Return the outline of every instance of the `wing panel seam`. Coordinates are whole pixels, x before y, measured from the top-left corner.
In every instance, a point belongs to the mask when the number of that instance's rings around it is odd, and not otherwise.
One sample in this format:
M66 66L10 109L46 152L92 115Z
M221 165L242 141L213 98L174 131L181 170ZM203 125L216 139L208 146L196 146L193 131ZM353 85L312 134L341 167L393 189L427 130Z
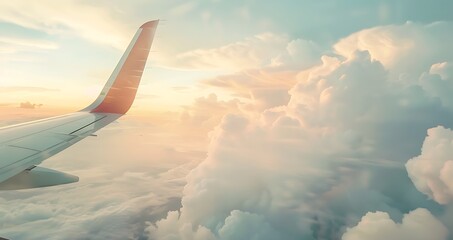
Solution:
M78 131L82 130L82 129L91 125L107 117L107 115L106 115L102 117L98 119L97 119L94 121L78 129L73 131L74 132L69 133L69 135L71 135L77 132Z

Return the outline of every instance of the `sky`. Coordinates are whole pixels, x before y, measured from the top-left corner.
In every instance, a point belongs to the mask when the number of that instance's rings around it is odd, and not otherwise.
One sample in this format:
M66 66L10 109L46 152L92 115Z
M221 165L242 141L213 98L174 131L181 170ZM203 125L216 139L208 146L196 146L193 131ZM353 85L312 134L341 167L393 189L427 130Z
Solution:
M172 0L97 1L75 0L18 1L0 1L0 126L71 112L84 108L95 99L139 26L148 20L161 19L135 103L127 115L98 133L44 162L42 166L80 176L80 183L41 189L0 192L0 236L13 239L182 239L186 240L297 239L338 239L347 240L370 239L453 239L453 145L453 51L449 45L453 40L453 2L445 0L424 1L420 0L357 1L347 0L305 1L209 0L190 1Z

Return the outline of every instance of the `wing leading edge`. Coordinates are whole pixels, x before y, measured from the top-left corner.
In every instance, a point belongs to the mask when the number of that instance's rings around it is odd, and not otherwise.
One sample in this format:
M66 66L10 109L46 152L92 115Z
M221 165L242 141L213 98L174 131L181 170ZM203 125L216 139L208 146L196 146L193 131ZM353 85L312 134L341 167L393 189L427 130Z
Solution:
M96 100L86 108L78 112L51 118L0 128L0 190L9 190L50 186L78 182L78 177L52 170L35 166L48 158L62 151L114 121L126 113L134 101L159 20L144 23L137 31L132 40L112 74Z

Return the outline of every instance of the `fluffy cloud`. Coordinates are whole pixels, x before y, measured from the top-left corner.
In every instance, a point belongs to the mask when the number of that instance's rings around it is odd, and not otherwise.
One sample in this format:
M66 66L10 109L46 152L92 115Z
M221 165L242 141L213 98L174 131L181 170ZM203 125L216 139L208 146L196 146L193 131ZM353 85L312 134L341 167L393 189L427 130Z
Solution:
M401 223L395 223L388 214L383 212L367 213L356 226L352 228L348 228L342 239L345 240L361 240L365 239L370 240L386 239L391 240L424 240L428 239L437 240L447 240L448 232L447 228L426 209L417 209L405 215L404 216Z
M212 240L216 238L207 228L200 226L194 232L193 227L190 223L185 223L181 226L178 226L179 212L175 211L170 211L166 218L156 222L155 225L151 225L146 229L151 239L161 239L165 240L174 239L180 239L207 240ZM159 231L155 230L159 229Z
M286 105L290 98L288 91L292 88L297 81L298 72L293 70L283 71L277 71L269 68L264 68L266 69L244 70L234 74L224 75L202 81L203 85L219 88L230 91L235 97L241 98L246 103L240 107L245 110L262 111L269 108Z
M441 204L447 204L453 201L453 148L453 131L452 131L443 127L437 127L428 130L428 135L423 144L421 155L411 159L406 164L406 168L411 179L417 188L419 190L435 200Z
M300 39L291 40L288 36L283 36L272 33L263 33L217 48L192 50L187 52L181 53L175 56L162 56L158 59L159 63L169 67L196 69L220 69L239 70L251 68L273 67L284 66L296 66L299 68L313 65L317 62L321 53L320 47L311 41Z
M334 45L334 49L340 54L344 56L348 56L359 50L365 50L369 51L372 58L381 62L394 76L393 80L398 82L412 81L416 81L420 74L433 64L439 61L445 61L452 60L453 56L453 50L449 48L447 43L453 41L453 35L450 33L453 26L451 22L438 22L426 25L410 22L401 25L397 25L381 27L377 27L360 31L349 36L343 39Z
M251 213L235 210L225 219L225 223L219 230L218 236L214 235L210 230L202 226L198 226L195 231L190 223L186 223L182 226L178 226L181 222L178 220L180 215L177 211L169 212L167 218L159 221L154 225L150 225L147 230L151 239L178 239L211 240L219 239L226 240L270 240L281 239L279 234L275 231L269 223L267 223L264 217Z
M169 216L165 229L173 229L171 234L161 231L158 225L149 228L150 236L171 237L184 240L183 229L207 230L218 239L228 239L227 235L222 235L222 229L237 233L235 239L254 238L253 234L245 230L241 226L264 229L269 232L255 232L260 236L276 236L280 239L339 239L346 227L356 223L369 211L386 211L394 218L403 218L403 213L420 207L435 210L440 208L433 202L428 200L415 188L402 167L406 160L418 154L427 129L440 125L453 126L453 109L447 104L448 99L429 89L422 81L424 77L434 77L432 66L449 60L449 56L438 54L438 48L429 49L420 41L417 47L426 49L426 54L433 57L429 59L414 59L411 54L400 57L407 68L382 62L373 55L375 45L362 47L342 56L322 56L322 64L300 73L294 73L293 78L298 82L289 90L290 100L283 106L273 106L264 110L257 108L257 115L231 114L224 117L221 124L211 133L211 139L207 158L188 175L179 216ZM391 32L400 28L406 32L417 28L422 36L432 34L421 31L428 26L407 24L400 26L379 27L370 32L362 31L351 37L359 39L363 37L374 39L379 43L386 39L398 45L399 35L382 35L381 32ZM246 93L226 79L219 79L210 82L233 89L239 89L238 93ZM446 39L443 31L429 37L441 42ZM411 81L399 81L400 74L404 75L405 71L410 71ZM263 98L273 99L271 95L262 94ZM422 216L432 216L424 211Z

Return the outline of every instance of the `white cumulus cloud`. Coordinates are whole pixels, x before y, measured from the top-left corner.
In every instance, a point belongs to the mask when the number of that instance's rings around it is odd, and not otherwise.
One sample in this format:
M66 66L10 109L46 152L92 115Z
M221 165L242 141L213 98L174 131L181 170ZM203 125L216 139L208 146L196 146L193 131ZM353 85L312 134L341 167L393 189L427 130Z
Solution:
M342 240L378 240L382 239L391 240L447 240L448 232L447 228L426 209L419 208L409 213L404 215L401 223L394 222L390 217L388 213L382 212L368 212L355 227L347 229L346 233L343 235Z
M268 81L278 86L286 86L287 82L295 81L289 92L289 99L285 105L280 101L273 101L274 95L252 91L251 96L264 103L263 97L273 103L267 107L255 108L256 114L235 113L225 116L220 125L212 132L207 158L188 174L180 211L177 218L169 215L172 234L156 226L150 227L150 236L166 236L178 239L185 239L184 231L188 226L195 231L200 229L207 230L218 239L229 239L221 233L226 229L236 229L234 239L246 239L256 237L241 225L268 230L265 236L273 236L277 239L340 239L346 226L359 222L362 216L371 211L387 212L393 218L403 218L404 213L420 207L433 208L437 206L416 189L408 177L403 165L408 159L418 154L427 129L440 125L453 126L453 112L446 98L435 91L429 90L422 80L424 76L431 77L437 74L429 72L434 64L449 61L449 56L439 54L438 48L428 48L429 44L417 43L433 58L427 59L413 58L411 54L399 57L408 67L389 64L373 56L373 44L340 56L323 56L321 64L304 71L293 73L291 81ZM424 29L430 26L405 24L400 26L380 27L378 32L364 31L355 34L367 33L367 38L374 39L378 42L392 41L398 46L400 35L382 35L381 32L392 32L394 28L410 33L412 29ZM241 78L247 83L230 76L208 81L214 85L227 88L240 94L246 94L245 87L263 83L263 79ZM450 38L445 36L446 32L427 32L419 31L420 35L442 41ZM399 81L400 74L407 74L411 81ZM258 231L256 236L264 236Z
M421 155L411 159L406 164L406 168L411 179L419 190L435 200L441 204L447 204L453 202L453 131L439 126L439 127L428 129L428 135L423 144Z
M348 56L359 50L365 50L369 51L372 58L381 62L395 77L394 81L406 82L407 81L413 81L428 67L437 62L441 61L452 60L453 56L453 51L447 44L453 40L453 36L451 33L453 26L452 22L438 22L426 25L418 23L408 22L402 25L380 26L360 31L349 36L343 39L334 45L334 49L340 54L344 56Z

